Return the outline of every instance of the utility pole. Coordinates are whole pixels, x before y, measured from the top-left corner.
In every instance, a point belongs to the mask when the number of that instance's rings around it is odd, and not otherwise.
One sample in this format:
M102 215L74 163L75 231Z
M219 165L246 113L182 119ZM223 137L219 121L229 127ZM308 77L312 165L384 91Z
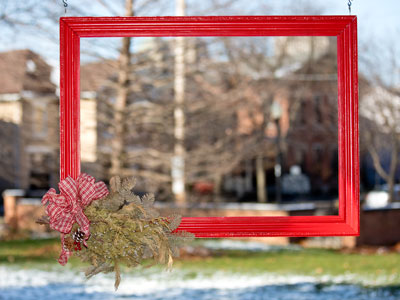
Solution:
M264 160L264 154L265 153L261 152L257 154L255 162L256 174L257 198L257 202L264 203L268 202L267 183L265 172ZM267 119L269 115L269 108L267 104L268 103L267 99L263 99L262 105L263 119L260 129L260 140L265 141L266 139L265 134L267 126Z
M255 160L256 168L256 173L257 193L257 201L260 203L264 203L268 202L268 197L266 191L266 179L264 165L264 159L262 153L261 153L256 156L256 162Z
M184 37L177 37L175 41L175 67L174 90L174 102L175 106L174 111L174 122L175 120L174 135L175 140L174 149L174 155L171 164L172 190L175 197L175 201L177 205L184 205L186 201L185 184L185 151L184 144L185 128L184 101L185 79L185 62L184 58L185 50L185 42ZM185 0L176 0L175 4L176 6L176 16L185 16Z

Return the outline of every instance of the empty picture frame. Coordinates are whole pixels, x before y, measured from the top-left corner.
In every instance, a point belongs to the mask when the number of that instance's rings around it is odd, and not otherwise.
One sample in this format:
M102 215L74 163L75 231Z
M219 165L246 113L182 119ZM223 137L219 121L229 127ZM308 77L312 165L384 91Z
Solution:
M198 237L304 236L350 236L359 235L359 156L358 101L357 36L357 20L355 16L208 16L204 17L65 17L60 19L60 180L69 175L75 178L80 174L80 38L119 37L167 37L188 36L193 37L216 36L337 36L338 105L339 199L339 215L324 216L246 217L205 217L183 218L179 230L191 231Z

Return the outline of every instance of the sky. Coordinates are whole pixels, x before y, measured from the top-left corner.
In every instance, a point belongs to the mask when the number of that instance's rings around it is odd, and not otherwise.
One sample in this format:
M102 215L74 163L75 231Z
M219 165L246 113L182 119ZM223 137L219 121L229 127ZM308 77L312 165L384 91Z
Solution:
M363 46L367 46L372 41L383 44L388 43L394 44L399 51L400 47L400 0L352 0L352 14L357 15L358 23L359 50L362 51ZM251 8L251 3L256 3L248 0L238 0L234 6L245 14L270 15L283 15L304 14L304 7L308 7L314 10L320 11L324 15L349 15L347 0L314 0L310 1L302 0L260 0L264 8L263 10ZM46 39L38 40L34 33L30 32L28 34L20 33L12 36L5 42L0 43L0 51L29 48L40 54L52 65L57 69L59 54L59 50L57 41L50 41ZM187 0L187 5L189 14L194 11L202 11L202 0ZM162 11L163 15L174 15L174 0L170 0L170 4ZM93 5L93 15L101 15L102 11ZM221 10L209 12L214 15L222 15L226 14L222 8ZM59 12L60 16L64 16L64 8L60 0L60 8ZM77 5L78 0L71 0L67 1L72 5ZM57 81L57 75L56 73L53 80Z
M397 39L400 34L400 0L354 0L352 3L351 10L352 14L357 15L358 23L359 38L361 42L366 42L367 39L371 37L378 38L392 37ZM319 4L327 10L322 14L348 14L348 8L347 4L348 0L313 0L314 3ZM293 3L293 0L279 0L279 2L286 3Z

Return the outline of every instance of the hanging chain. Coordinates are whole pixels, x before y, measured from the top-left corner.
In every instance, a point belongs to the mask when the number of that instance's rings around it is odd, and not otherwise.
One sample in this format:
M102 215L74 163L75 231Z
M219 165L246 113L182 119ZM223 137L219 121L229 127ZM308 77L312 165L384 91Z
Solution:
M351 15L351 9L352 1L354 0L348 0L348 3L349 15Z
M68 5L67 0L62 0L64 8L65 8L65 15L67 13L67 9Z

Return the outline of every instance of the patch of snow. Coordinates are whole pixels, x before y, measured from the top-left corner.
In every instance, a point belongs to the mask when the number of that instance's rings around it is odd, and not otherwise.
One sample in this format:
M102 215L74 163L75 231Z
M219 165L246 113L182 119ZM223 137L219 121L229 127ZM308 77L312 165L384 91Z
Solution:
M272 251L291 250L295 251L301 249L301 247L294 245L282 246L270 245L265 243L248 241L237 240L225 239L220 239L216 240L206 240L201 243L206 248L214 250L240 250L256 252L267 252Z
M400 289L371 288L365 289L361 285L347 284L351 282L361 283L363 280L351 274L336 277L328 276L317 277L296 275L281 275L268 273L258 274L245 274L231 273L219 271L209 275L180 270L175 270L171 272L163 272L158 269L150 270L140 270L123 274L122 282L117 292L114 291L114 274L100 274L87 281L82 273L64 267L57 267L49 271L30 269L20 269L12 267L0 266L0 299L21 299L28 300L39 299L43 300L52 299L94 299L98 300L113 299L180 300L185 299L207 300L216 299L242 300L273 299L309 299L313 300L332 299L344 300L357 299L384 299L400 299Z

